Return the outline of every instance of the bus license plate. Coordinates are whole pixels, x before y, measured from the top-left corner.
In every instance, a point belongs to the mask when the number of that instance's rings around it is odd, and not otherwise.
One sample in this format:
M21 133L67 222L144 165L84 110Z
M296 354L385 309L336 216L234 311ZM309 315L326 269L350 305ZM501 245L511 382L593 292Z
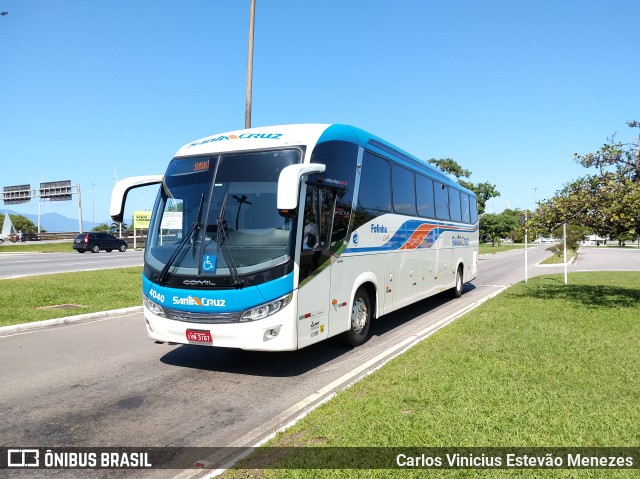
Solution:
M198 330L186 329L186 340L190 341L202 343L207 343L212 344L212 336L210 331L204 330Z

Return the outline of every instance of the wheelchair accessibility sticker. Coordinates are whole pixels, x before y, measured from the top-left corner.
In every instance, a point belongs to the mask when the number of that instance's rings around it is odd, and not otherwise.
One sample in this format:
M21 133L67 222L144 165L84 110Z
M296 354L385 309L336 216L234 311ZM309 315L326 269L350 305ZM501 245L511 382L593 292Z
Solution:
M215 271L216 267L216 256L212 255L204 255L203 258L202 267L203 271L209 272L214 271Z

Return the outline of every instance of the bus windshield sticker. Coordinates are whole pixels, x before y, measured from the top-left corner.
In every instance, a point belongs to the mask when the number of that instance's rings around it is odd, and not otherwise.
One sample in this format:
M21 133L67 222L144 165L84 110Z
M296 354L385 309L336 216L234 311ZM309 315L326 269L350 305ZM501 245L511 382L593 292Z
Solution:
M202 269L205 271L214 271L216 268L216 261L217 257L214 255L205 255L203 256Z

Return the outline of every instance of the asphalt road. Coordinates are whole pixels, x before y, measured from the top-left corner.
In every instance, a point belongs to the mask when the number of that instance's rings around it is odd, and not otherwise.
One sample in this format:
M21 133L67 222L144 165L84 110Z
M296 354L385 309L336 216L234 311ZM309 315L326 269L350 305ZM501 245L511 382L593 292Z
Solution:
M0 337L0 409L4 413L0 425L0 445L13 447L94 446L251 446L279 427L289 422L308 407L320 401L400 350L431 327L524 277L523 251L480 257L480 274L473 284L467 284L462 298L453 301L442 295L420 302L383 318L372 324L372 339L359 348L348 349L338 337L296 352L268 353L218 349L181 345L157 345L147 338L141 314L113 317L100 321ZM198 477L198 471L155 470L152 474L109 471L32 471L25 474L12 471L11 477L175 477ZM543 247L528 251L531 266L548 254ZM563 270L530 266L530 276ZM635 262L640 270L640 251L634 251L623 263Z
M128 250L123 253L116 251L109 253L102 251L98 253L88 253L80 254L71 249L71 243L69 247L71 251L67 253L0 253L0 279L5 279L36 275L101 269L118 268L133 266L143 266L143 251Z
M582 248L578 261L571 267L570 271L636 271L640 270L640 248L634 247L621 248L595 247Z

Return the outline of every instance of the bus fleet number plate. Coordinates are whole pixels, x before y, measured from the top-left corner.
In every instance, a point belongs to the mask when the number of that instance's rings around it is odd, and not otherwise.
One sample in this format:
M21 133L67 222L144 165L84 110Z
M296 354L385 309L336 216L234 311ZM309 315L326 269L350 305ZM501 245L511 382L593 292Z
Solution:
M186 340L203 343L212 343L212 337L210 331L204 330L198 330L186 329Z

